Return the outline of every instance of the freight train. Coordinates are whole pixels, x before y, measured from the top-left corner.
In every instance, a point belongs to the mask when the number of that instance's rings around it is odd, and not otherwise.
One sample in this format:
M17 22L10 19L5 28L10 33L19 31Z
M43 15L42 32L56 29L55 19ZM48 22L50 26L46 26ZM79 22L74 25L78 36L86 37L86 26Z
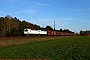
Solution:
M39 35L44 36L42 35L52 36L56 35L57 36L74 36L76 34L72 33L65 32L53 31L48 30L46 31L38 30L34 30L27 28L25 29L24 30L24 35L37 35L41 36Z

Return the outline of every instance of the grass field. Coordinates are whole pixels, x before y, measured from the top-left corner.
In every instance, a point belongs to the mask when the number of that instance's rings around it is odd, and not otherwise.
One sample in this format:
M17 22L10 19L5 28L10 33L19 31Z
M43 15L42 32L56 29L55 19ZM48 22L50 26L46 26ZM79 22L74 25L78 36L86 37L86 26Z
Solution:
M44 58L55 60L90 60L90 36L75 36L71 37L73 36L69 37L57 38L55 40L53 37L53 40L50 40L38 41L30 43L30 42L26 44L14 45L13 44L9 46L5 47L1 47L0 50L0 58L10 58L12 59L17 58L21 58L25 59L29 58L38 59L44 59ZM7 41L6 39L5 43Z

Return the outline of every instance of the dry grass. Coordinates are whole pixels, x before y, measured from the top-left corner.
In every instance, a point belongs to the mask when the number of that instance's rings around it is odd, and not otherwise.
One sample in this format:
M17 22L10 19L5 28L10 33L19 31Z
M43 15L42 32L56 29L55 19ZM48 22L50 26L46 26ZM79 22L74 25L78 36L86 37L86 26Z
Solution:
M34 37L0 37L0 47L5 47L9 46L14 45L24 44L32 42L44 41L49 40L53 40L57 38L60 38L60 36L45 36L39 37L41 36L36 36Z

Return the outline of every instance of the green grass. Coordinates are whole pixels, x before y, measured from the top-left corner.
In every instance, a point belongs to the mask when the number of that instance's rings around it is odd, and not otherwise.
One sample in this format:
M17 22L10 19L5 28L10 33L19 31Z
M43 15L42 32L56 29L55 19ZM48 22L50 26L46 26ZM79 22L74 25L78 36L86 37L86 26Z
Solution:
M13 58L11 59L18 58L27 58L25 59L30 58L50 58L54 60L90 60L90 36L77 36L75 37L67 37L61 38L54 40L44 41L40 42L39 40L39 42L35 42L21 45L15 45L7 47L4 47L0 48L0 58Z

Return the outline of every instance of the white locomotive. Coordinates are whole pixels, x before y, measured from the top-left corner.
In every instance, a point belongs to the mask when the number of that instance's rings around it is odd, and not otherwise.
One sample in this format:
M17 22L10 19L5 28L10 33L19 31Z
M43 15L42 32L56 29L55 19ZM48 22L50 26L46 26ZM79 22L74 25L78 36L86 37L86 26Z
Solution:
M47 31L35 30L30 29L26 28L25 30L24 28L24 34L27 35L47 35Z

